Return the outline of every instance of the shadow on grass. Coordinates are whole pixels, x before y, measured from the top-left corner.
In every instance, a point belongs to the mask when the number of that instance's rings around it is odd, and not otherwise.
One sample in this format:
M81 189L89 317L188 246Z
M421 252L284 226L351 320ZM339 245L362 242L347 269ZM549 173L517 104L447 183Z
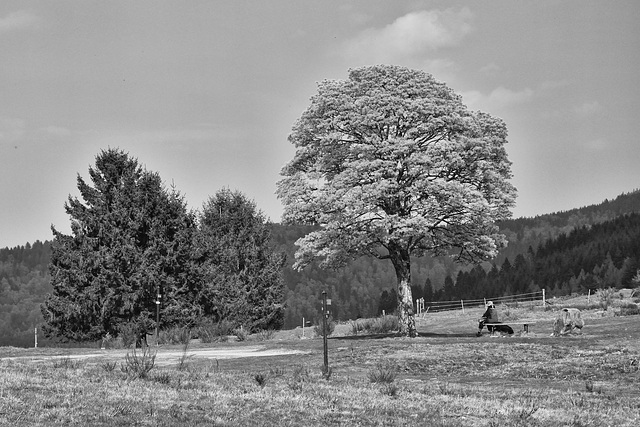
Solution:
M363 334L344 336L328 337L329 340L368 340L373 339L396 338L402 338L406 336L395 331L394 333L368 334ZM417 337L430 338L471 338L476 337L475 332L471 333L444 333L422 332L418 332Z

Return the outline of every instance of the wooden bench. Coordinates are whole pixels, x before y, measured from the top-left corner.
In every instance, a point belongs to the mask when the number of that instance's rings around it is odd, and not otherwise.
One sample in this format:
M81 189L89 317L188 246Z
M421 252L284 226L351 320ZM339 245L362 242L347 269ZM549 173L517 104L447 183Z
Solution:
M515 325L523 325L523 329L524 333L528 334L529 332L529 327L530 325L534 325L537 323L534 321L518 321L517 322L513 322L491 323L484 323L484 326L491 326L510 325L508 326Z

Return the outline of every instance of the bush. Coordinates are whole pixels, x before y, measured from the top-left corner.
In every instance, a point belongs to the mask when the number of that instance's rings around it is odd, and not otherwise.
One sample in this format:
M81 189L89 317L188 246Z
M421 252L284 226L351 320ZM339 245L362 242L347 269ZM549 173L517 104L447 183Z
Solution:
M596 292L599 299L600 306L603 310L607 310L612 304L616 291L615 289L612 288L600 289Z
M191 336L190 330L188 328L180 327L172 327L165 330L160 331L158 340L160 344L187 344L190 342Z
M640 313L640 309L637 304L633 303L625 303L621 305L620 310L620 316L639 315Z
M233 332L233 333L236 337L237 341L244 342L242 341L246 341L248 335L245 329L243 328L236 328Z
M121 370L130 378L134 378L145 379L153 368L155 364L156 353L150 351L149 347L145 346L143 349L142 354L138 354L134 347L132 354L128 353L125 357L125 363L121 365Z
M233 334L235 327L231 322L224 320L218 322L206 321L202 323L194 329L193 337L199 338L202 343L209 343L219 341L228 341L228 336Z
M384 334L398 331L400 326L397 316L391 315L387 315L376 318L368 319L360 319L351 322L352 334L356 335L361 332L369 334Z
M138 331L137 326L133 323L127 323L119 326L118 336L122 341L122 343L125 348L129 348L136 343L138 336Z
M335 328L335 323L332 318L328 318L326 322L327 330L327 336L329 336L334 332ZM316 336L324 337L323 324L322 320L320 320L319 323L314 326L314 332Z
M373 370L369 371L368 376L370 383L383 383L390 384L394 382L396 378L396 373L394 369L390 366L379 365Z
M271 329L266 329L268 330L263 330L259 331L256 335L256 339L259 341L267 341L273 339L273 338L275 334L275 330Z

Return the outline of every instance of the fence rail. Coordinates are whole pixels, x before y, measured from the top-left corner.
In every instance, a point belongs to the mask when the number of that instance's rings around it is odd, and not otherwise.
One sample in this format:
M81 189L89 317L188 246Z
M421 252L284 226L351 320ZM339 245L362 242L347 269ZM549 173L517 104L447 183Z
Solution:
M441 301L434 301L426 302L422 299L417 300L417 314L422 315L430 312L436 312L452 310L461 310L464 312L465 308L484 307L489 300L496 304L540 305L544 307L546 304L546 298L545 289L535 292L513 295L489 298L463 300Z

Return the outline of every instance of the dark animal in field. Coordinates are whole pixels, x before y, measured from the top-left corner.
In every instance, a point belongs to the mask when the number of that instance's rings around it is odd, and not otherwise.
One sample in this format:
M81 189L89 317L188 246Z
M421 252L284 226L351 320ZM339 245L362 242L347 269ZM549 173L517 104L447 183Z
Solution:
M504 324L506 325L501 325L487 326L487 328L491 333L496 332L505 333L510 335L514 333L513 329L508 325Z
M576 329L580 332L584 326L584 322L581 316L580 310L575 308L563 308L554 323L552 336L558 336L565 335L571 332Z

